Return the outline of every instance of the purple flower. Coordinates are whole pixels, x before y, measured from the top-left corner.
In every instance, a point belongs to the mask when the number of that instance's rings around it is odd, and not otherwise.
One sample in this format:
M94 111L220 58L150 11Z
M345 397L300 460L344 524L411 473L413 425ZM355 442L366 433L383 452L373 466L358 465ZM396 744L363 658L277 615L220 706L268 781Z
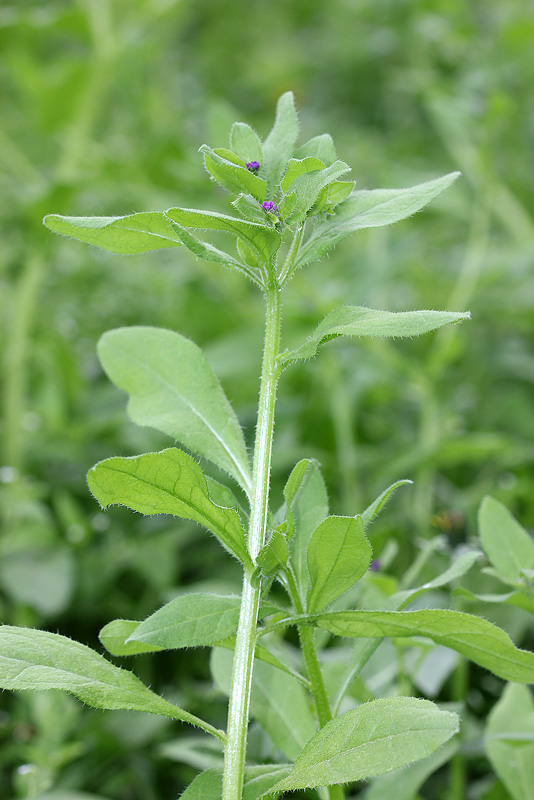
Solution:
M251 172L255 172L259 171L260 167L260 166L259 162L255 161L253 161L246 164L246 168Z
M380 570L381 566L380 560L378 559L374 559L370 564L370 570L375 572Z
M273 204L273 201L264 201L262 204L262 208L266 211L274 214L278 214L278 210L277 206Z

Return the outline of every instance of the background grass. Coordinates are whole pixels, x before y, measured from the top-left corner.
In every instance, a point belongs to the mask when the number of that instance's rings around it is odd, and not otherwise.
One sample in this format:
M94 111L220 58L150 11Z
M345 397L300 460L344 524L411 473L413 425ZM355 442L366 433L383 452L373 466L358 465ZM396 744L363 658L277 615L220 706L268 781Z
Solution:
M298 343L324 314L343 302L397 310L428 308L472 311L472 322L415 341L331 344L316 361L294 370L281 384L274 462L274 498L296 460L311 455L322 461L335 513L357 513L392 481L406 476L416 482L389 509L375 535L378 550L392 536L400 547L391 569L401 576L424 541L440 534L443 551L476 536L476 509L486 492L503 501L527 527L534 525L533 190L533 85L530 79L534 10L519 0L455 2L440 0L332 0L328 1L128 0L20 1L0 4L0 162L2 358L0 609L3 622L44 627L95 645L99 628L114 617L141 618L189 584L236 586L235 566L194 526L138 517L119 509L102 514L86 490L85 472L98 459L167 446L168 439L127 421L124 397L106 381L96 359L95 344L102 331L123 325L150 324L178 330L204 347L252 441L263 320L261 301L253 287L182 250L119 258L51 235L40 223L44 212L115 215L178 205L226 210L226 196L209 181L196 151L201 143L225 147L232 120L245 120L266 136L278 95L292 88L300 111L303 139L329 130L360 188L406 186L460 168L464 177L426 211L389 229L364 231L343 243L331 257L297 275L287 295L284 341ZM53 694L2 698L0 796L27 798L57 786L127 800L174 797L196 770L163 757L157 745L176 733L165 720L88 712L69 697ZM212 687L205 652L137 658L138 675L191 709L224 723L224 703ZM483 714L502 686L474 674L472 690L484 696L475 712ZM491 777L476 796L507 797ZM523 627L516 611L500 620L518 637ZM488 775L487 761L474 759L474 780Z

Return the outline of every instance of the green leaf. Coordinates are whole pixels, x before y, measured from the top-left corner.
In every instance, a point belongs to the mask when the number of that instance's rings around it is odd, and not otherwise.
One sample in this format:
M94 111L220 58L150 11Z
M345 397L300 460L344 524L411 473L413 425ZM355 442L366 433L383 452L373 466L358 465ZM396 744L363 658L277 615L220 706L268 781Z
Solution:
M282 530L275 528L272 532L269 540L260 551L257 557L256 562L264 574L269 575L274 573L286 566L289 556L289 550L287 540ZM287 527L287 523L283 523L284 527Z
M517 648L503 630L482 618L457 611L427 609L418 611L344 611L321 615L313 619L313 623L337 636L356 638L410 637L419 636L431 639L436 643L452 649L505 680L521 683L534 683L534 654ZM294 624L300 623L297 617Z
M287 92L278 99L275 121L274 125L263 145L264 165L264 172L267 179L269 196L275 191L283 176L290 158L292 157L299 130L299 125L292 92Z
M244 123L237 122L232 125L230 136L230 147L246 164L255 161L259 163L261 168L263 161L263 152L260 138L250 126Z
M157 328L139 326L113 330L103 334L98 345L98 354L103 367L111 381L129 394L128 414L135 423L155 428L173 437L192 451L209 460L234 477L248 495L251 487L251 473L244 437L237 418L205 356L199 347L178 333Z
M461 577L468 572L479 559L481 555L479 550L474 550L463 553L457 558L453 562L450 567L441 574L432 580L421 586L396 593L390 597L390 601L395 604L396 610L401 610L418 597L427 591L444 586Z
M257 200L252 195L246 194L241 194L231 202L234 208L247 219L265 225L265 211ZM241 241L239 238L238 243Z
M241 602L240 598L206 593L194 593L180 596L166 604L138 625L131 635L130 641L152 644L166 650L190 647L210 646L235 634L237 629Z
M308 567L311 580L311 587L308 593L307 605L309 613L318 613L351 588L365 573L369 565L372 554L371 547L365 535L361 517L330 516L320 523L314 531L310 539L307 557Z
M412 484L413 482L408 479L401 479L390 486L375 499L366 509L361 516L365 528L367 528L378 515L398 488L403 485Z
M326 205L329 210L332 210L347 199L353 191L355 184L353 181L335 181L326 187L327 194L326 199Z
M534 704L531 692L526 687L509 684L505 688L501 698L490 713L486 729L485 744L487 754L493 768L514 800L534 800Z
M230 192L237 194L244 192L249 193L261 201L265 200L267 189L267 183L245 167L223 157L222 153L213 150L206 145L202 145L200 149L204 156L206 168L215 179L219 183Z
M89 472L87 478L90 490L103 508L116 504L122 505L146 515L167 514L198 522L216 535L225 548L246 564L250 563L245 541L245 535L236 510L217 506L209 497L206 480L200 467L192 457L176 448L170 448L160 452L131 457L116 457L99 462Z
M309 585L309 576L307 562L307 554L310 537L319 524L327 517L329 508L327 492L318 463L312 460L304 459L297 464L289 477L284 490L284 495L286 499L286 518L289 530L291 561L303 601Z
M296 264L296 268L321 259L327 252L352 233L360 229L388 225L406 218L419 211L453 183L460 173L454 172L437 179L410 188L397 190L383 190L357 191L345 202L334 216L316 225L310 237L301 249Z
M0 627L0 687L11 691L59 689L73 694L86 704L95 708L135 710L158 714L195 725L220 738L222 734L207 723L168 702L152 692L133 674L115 666L90 648L58 634L4 625Z
M292 765L276 764L251 766L245 769L245 775L242 800L255 800L269 793L270 800L274 800L279 794L271 795L270 791L273 786L286 776ZM222 800L222 770L210 769L197 776L181 796L179 800Z
M309 694L295 678L266 663L257 662L254 666L251 702L251 714L267 733L277 748L281 750L289 760L295 759L306 743L316 731L316 723L309 704ZM232 676L232 653L217 648L212 651L211 666L215 681L220 690L229 695Z
M259 277L250 271L247 266L225 252L220 250L209 243L203 242L183 227L174 222L171 222L177 236L187 249L196 256L202 259L210 262L219 263L251 278L255 283L259 285Z
M296 178L311 171L324 170L325 164L317 158L309 157L302 159L296 159L292 158L289 160L286 172L281 182L281 188L284 193L286 193Z
M450 741L429 757L419 761L407 767L391 772L386 775L376 778L365 792L363 796L365 800L389 800L393 797L397 800L415 800L419 790L430 776L442 766L447 763L459 747L456 741Z
M272 255L279 249L281 240L279 233L272 227L217 213L200 210L177 208L173 208L166 212L167 216L183 227L223 231L230 233L243 239L253 248L264 261L268 262Z
M323 134L314 137L301 146L295 154L298 159L303 159L307 157L314 157L320 159L326 166L330 166L336 159L336 153L334 143L332 137L328 134Z
M99 637L101 642L108 652L115 656L125 656L134 655L151 652L160 652L163 648L155 645L142 643L131 640L129 638L139 626L141 622L132 620L117 619L109 623L100 630Z
M342 161L337 161L332 165L324 169L306 173L299 176L292 183L290 189L292 194L294 193L296 197L296 203L292 212L286 216L291 221L296 222L300 222L305 218L308 211L315 203L322 189L343 175L350 171L350 167ZM285 209L282 203L280 211L284 214Z
M534 543L529 535L525 530L515 519L505 506L490 496L486 496L483 500L479 510L478 520L480 536L484 550L490 562L497 572L504 580L516 583L521 582L522 570L534 568Z
M286 351L280 355L280 363L282 367L299 360L315 357L319 346L340 336L391 337L410 337L420 335L440 328L448 324L454 323L470 318L469 313L421 310L423 311L397 312L382 311L356 306L344 306L336 309L325 317L305 343L293 351Z
M289 775L273 788L277 790L294 790L346 783L375 777L427 757L448 740L460 729L457 714L441 710L432 702L411 697L399 697L371 701L351 710L327 723L308 743L297 759Z
M45 216L43 222L50 230L99 247L109 252L121 254L137 254L164 248L181 246L181 242L177 237L168 218L164 212L141 212L125 216L113 217L75 217L52 214Z

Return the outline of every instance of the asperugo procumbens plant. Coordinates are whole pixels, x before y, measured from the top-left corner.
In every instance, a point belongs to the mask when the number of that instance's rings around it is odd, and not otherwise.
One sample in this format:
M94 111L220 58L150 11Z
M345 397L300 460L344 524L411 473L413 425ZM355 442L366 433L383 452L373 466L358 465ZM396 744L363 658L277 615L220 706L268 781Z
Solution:
M297 147L298 121L291 92L279 99L274 126L263 143L246 123L233 124L228 148L201 148L208 173L234 196L232 215L182 208L117 217L45 217L45 224L52 230L116 253L131 254L172 247L185 247L197 257L227 266L250 279L265 294L265 335L253 460L251 466L240 424L200 348L176 332L148 327L123 328L105 333L99 344L99 357L112 382L129 394L129 414L136 423L161 430L188 448L106 459L88 471L89 488L104 508L116 503L145 514L170 514L205 526L243 567L242 597L195 593L181 595L142 621L116 620L102 629L101 640L112 656L188 647L215 646L213 668L217 684L229 691L227 730L223 731L157 695L132 674L91 649L58 634L8 626L1 627L1 685L8 689L63 689L98 709L131 709L164 715L201 728L224 746L224 769L201 772L182 796L187 800L248 800L306 788L317 789L321 798L341 800L347 783L378 776L430 755L458 731L458 717L429 701L409 696L389 697L356 704L347 688L385 637L424 637L454 650L506 680L522 683L534 681L534 654L517 649L503 631L479 617L451 610L404 610L424 589L444 585L468 570L476 556L468 552L431 584L392 595L386 610L356 610L352 588L368 571L373 553L365 531L400 482L390 487L359 516L331 516L318 463L304 459L295 466L285 485L282 506L275 512L269 510L270 469L277 385L282 373L297 362L314 357L322 344L338 337L397 337L418 335L467 318L469 314L426 310L395 313L348 305L332 311L296 350L280 350L283 291L297 270L320 258L355 230L395 223L421 209L456 180L456 173L403 190L354 191L347 164L337 159L331 137L324 133ZM331 635L358 640L336 685L327 684L320 650ZM274 744L269 764L247 763L247 732L251 715L262 725ZM247 499L246 511L230 489L208 476L191 454L224 470ZM203 241L192 230L230 232L237 242L232 254ZM292 625L297 627L303 663L284 658L283 632ZM268 595L275 579L286 590L288 607L277 606Z

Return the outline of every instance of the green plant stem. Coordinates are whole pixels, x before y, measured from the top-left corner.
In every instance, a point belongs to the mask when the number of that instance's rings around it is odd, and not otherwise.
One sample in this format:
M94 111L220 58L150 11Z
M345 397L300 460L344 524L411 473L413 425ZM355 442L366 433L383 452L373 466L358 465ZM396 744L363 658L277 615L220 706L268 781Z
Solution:
M449 800L463 800L466 795L467 769L466 760L464 755L461 750L453 756L450 763L449 782ZM454 702L466 704L466 696L469 684L468 675L468 661L461 657L453 674L452 693Z
M236 640L229 707L223 783L223 800L241 800L243 788L252 675L258 614L261 594L261 582L253 585L251 573L246 572L244 576L240 617ZM266 325L253 468L253 479L248 547L251 558L255 560L264 542L268 508L271 458L276 392L279 374L276 364L280 343L281 315L281 295L278 286L271 286L266 288Z
M306 625L297 626L299 636L311 686L311 690L320 727L322 727L333 718L327 693L314 642L314 627ZM290 569L286 574L288 591L295 610L299 615L305 613L293 573ZM343 800L344 796L343 786L328 786L327 793L328 800Z

